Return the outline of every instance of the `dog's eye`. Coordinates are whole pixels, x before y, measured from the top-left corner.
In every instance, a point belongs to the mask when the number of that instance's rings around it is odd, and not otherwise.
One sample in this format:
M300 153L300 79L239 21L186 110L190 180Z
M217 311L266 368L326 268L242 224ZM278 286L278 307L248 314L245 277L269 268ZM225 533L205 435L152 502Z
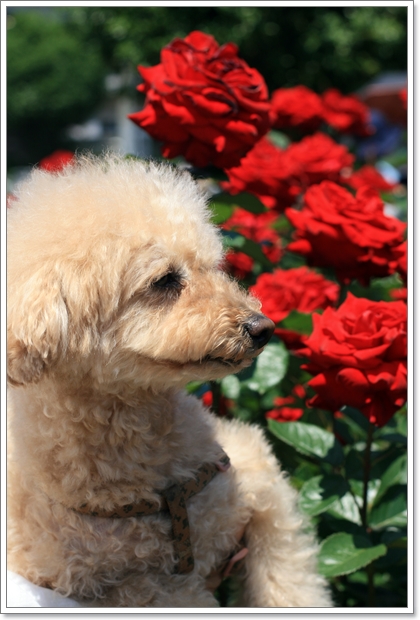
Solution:
M163 288L181 288L182 286L180 281L180 277L177 273L169 272L159 279L154 282L153 285L154 287Z

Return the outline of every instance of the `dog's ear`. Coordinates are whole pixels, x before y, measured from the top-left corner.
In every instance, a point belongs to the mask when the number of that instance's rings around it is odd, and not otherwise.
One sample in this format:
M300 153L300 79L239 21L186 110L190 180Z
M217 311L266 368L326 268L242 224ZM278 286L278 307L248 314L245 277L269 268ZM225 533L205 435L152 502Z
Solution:
M59 284L49 278L44 278L38 273L19 285L10 285L8 300L7 334L8 342L8 381L13 385L17 386L39 381L45 370L52 365L59 355L65 351L67 338L68 322L68 314L66 305L61 293Z

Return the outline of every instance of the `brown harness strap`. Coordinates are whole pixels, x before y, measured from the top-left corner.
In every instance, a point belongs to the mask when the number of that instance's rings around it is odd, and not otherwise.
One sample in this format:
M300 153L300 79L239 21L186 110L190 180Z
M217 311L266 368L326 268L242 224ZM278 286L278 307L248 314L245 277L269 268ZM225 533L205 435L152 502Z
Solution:
M194 477L181 483L174 484L160 493L160 498L156 503L145 500L132 504L117 507L110 511L100 509L93 511L84 504L74 510L79 513L102 518L116 518L139 517L156 513L162 511L169 511L172 525L172 533L175 553L178 559L178 563L175 569L176 573L188 573L192 571L194 566L194 561L191 544L189 523L186 505L187 500L205 488L210 481L214 478L219 471L226 471L229 463L229 457L223 452L218 462L222 465L207 463L201 465Z

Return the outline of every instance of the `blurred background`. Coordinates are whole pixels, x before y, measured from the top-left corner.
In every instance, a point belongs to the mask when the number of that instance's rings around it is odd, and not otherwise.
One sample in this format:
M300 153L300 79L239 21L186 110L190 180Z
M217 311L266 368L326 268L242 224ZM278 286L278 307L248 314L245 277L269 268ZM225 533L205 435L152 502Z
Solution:
M407 83L407 8L402 6L294 7L202 7L7 7L7 49L8 189L34 165L57 149L100 151L107 148L142 156L159 155L159 148L148 135L126 118L127 114L141 109L144 101L136 89L141 80L137 70L138 65L158 65L160 49L175 37L184 37L193 30L200 30L213 35L220 45L233 40L239 47L240 56L265 77L270 93L277 88L303 84L319 93L333 86L345 94L357 92L379 115L379 125L385 123L386 139L392 144L380 148L396 150L404 128L405 111L400 115L398 93Z

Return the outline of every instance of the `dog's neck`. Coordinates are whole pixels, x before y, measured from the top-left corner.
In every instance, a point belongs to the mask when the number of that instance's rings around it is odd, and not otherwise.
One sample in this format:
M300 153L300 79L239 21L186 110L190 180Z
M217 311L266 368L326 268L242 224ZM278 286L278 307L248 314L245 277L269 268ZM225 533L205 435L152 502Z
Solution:
M44 472L36 478L45 480L44 488L57 500L64 503L83 500L90 488L107 496L119 492L123 493L133 487L145 489L146 494L159 487L166 474L165 468L170 459L168 444L172 435L177 397L174 391L157 394L139 389L135 401L129 404L117 395L105 395L81 385L73 390L51 377L42 380L42 384L13 389L11 395L13 414L11 421L12 443L15 447L15 456L29 475L31 471Z

